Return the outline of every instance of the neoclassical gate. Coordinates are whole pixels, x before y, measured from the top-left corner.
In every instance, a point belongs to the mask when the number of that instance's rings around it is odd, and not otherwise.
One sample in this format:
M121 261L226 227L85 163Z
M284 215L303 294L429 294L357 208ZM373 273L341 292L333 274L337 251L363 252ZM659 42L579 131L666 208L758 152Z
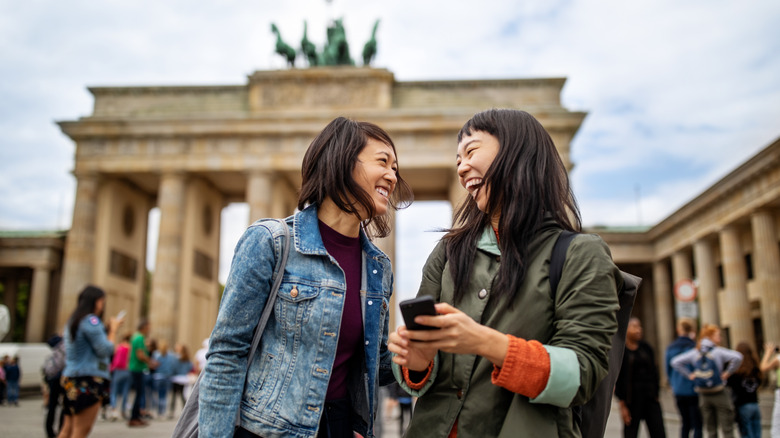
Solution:
M75 121L60 122L61 129L76 143L75 173L77 188L72 226L65 247L64 273L56 320L61 328L74 307L78 292L89 282L103 287L109 295L107 314L128 310L127 329L132 331L139 319L145 279L148 214L155 205L160 209L160 226L149 314L152 325L152 336L197 347L209 334L217 315L220 212L230 202L247 202L250 209L248 223L262 217L281 217L291 214L295 206L302 155L314 136L331 120L340 115L376 123L386 129L395 141L403 174L414 190L416 200L448 200L455 205L465 193L455 177L455 135L464 122L477 111L493 107L519 108L534 114L551 134L569 170L569 145L586 113L567 111L559 101L564 78L399 82L389 70L360 67L323 67L255 72L243 86L115 87L89 88L95 98L93 114ZM394 235L377 243L393 258Z

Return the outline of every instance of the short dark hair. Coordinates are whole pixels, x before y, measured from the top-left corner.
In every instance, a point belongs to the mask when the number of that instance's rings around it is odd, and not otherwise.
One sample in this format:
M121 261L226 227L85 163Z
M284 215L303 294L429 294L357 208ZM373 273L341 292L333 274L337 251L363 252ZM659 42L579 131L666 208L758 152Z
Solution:
M384 237L389 234L390 228L387 217L375 217L376 212L370 194L361 188L352 176L358 157L370 138L390 146L395 153L396 149L388 133L374 123L357 121L342 117L338 117L329 123L312 142L305 153L302 164L302 184L298 202L298 209L303 210L309 204L320 205L326 198L330 198L341 210L359 217L360 206L369 215L363 222L364 228L368 230L369 226L374 230L368 234L374 237ZM410 204L413 198L411 189L401 176L400 171L396 171L397 182L394 190L390 197L390 207L394 209L404 208Z
M491 109L476 114L464 124L457 136L458 143L466 136L478 131L490 134L498 140L499 151L483 178L483 185L490 188L486 214L479 210L475 201L470 195L456 211L454 221L456 226L445 235L448 259L453 261L452 275L455 284L454 299L457 304L468 285L478 238L497 212L500 216L498 228L502 261L493 287L497 296L513 298L523 282L528 264L528 247L546 218L552 218L562 229L579 232L581 228L580 213L569 183L567 171L551 137L538 120L525 111L509 109Z

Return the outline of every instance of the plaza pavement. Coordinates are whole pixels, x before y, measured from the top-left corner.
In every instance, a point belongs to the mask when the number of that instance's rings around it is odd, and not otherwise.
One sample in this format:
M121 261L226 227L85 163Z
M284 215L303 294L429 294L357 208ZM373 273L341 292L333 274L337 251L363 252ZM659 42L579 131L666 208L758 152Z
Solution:
M0 438L45 438L44 423L45 414L40 396L28 395L22 397L19 407L4 405L0 407ZM175 424L175 420L158 419L150 421L150 426L130 429L124 421L110 422L99 417L89 437L96 438L165 438L170 437ZM663 390L661 395L667 437L676 438L680 436L680 424L672 396L668 390ZM771 391L763 390L760 397L760 402L762 413L763 437L769 437L769 428L773 398ZM607 427L605 438L619 438L623 436L616 402L613 407ZM392 410L389 415L385 415L382 438L399 438L398 429L397 411ZM644 425L640 432L640 437L648 437Z

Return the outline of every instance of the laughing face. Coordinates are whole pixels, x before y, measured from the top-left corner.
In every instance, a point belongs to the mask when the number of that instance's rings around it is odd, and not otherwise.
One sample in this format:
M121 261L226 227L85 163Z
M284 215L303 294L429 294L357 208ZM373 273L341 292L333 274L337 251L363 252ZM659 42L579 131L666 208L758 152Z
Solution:
M383 215L387 213L390 196L395 188L397 181L397 159L392 147L375 139L369 138L365 146L360 153L353 172L353 178L363 190L371 196L376 215ZM360 217L364 220L369 218L362 212Z
M483 179L499 150L499 143L497 138L492 135L482 131L474 131L470 135L462 137L457 150L457 170L460 183L469 193L475 201L480 211L487 212L487 206L489 190L483 183Z

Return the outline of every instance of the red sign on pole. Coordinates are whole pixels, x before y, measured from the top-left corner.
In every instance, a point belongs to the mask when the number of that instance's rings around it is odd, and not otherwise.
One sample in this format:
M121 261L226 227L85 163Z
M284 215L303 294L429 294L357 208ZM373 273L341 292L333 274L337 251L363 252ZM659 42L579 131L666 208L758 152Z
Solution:
M692 302L696 299L697 293L696 285L692 280L688 279L679 280L675 285L674 293L677 300L684 302Z

